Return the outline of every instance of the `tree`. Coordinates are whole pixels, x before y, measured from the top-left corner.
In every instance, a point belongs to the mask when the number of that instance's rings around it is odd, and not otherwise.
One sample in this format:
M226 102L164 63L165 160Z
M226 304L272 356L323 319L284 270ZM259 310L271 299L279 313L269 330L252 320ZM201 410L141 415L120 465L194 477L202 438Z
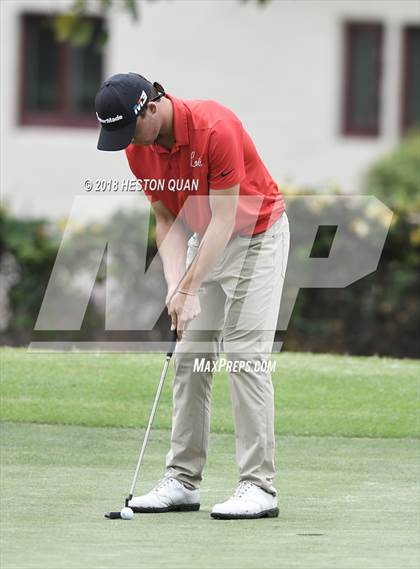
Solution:
M56 35L57 41L69 41L74 44L80 46L89 44L92 41L94 32L93 23L86 17L91 11L99 6L99 12L104 18L108 15L111 9L117 5L122 5L123 10L127 11L134 21L139 21L140 15L139 0L74 0L71 8L57 15L53 21L53 25ZM100 48L108 41L108 33L105 28L100 36L96 41ZM263 5L272 0L239 0L243 3L251 1ZM147 0L150 1L158 1L156 0Z

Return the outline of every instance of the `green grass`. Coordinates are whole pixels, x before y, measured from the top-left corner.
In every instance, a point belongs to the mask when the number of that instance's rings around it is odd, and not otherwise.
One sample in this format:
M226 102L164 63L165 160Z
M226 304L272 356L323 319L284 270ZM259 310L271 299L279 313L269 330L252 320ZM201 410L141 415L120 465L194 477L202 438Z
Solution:
M209 516L211 506L228 495L236 483L236 469L234 463L234 439L232 435L214 434L211 438L211 451L202 489L202 510L192 513L136 516L132 521L109 521L102 517L105 510L120 508L130 483L141 434L134 429L94 428L4 423L2 427L2 541L0 565L3 569L113 569L117 567L147 568L254 569L418 569L418 441L411 439L359 439L324 437L279 437L278 442L279 474L277 482L281 504L281 516L277 519L233 522L212 520ZM166 431L154 431L147 455L140 488L147 489L162 472L170 435Z
M417 437L419 433L418 405L419 399L419 362L414 360L345 357L340 356L285 353L275 357L277 368L273 376L276 395L276 430L279 434L360 437ZM128 427L145 426L163 364L163 355L52 353L32 353L22 349L4 349L0 351L2 363L1 405L1 418L8 421L95 426ZM222 433L233 433L233 428L227 378L225 373L215 375L212 412L212 431ZM169 430L171 419L171 378L168 378L156 422L156 428Z
M214 384L210 454L201 494L202 510L193 513L136 516L131 522L104 520L104 511L121 508L132 477L141 439L163 364L163 355L52 353L31 353L22 349L2 349L1 355L1 528L0 565L2 569L110 569L115 567L193 569L417 569L419 565L419 420L419 365L417 361L285 353L276 357L277 369L273 376L276 395L277 464L281 514L279 519L234 522L213 520L208 516L212 505L228 496L237 484L231 411L226 374L216 374ZM147 490L163 474L164 458L169 447L172 368L160 404L138 491Z

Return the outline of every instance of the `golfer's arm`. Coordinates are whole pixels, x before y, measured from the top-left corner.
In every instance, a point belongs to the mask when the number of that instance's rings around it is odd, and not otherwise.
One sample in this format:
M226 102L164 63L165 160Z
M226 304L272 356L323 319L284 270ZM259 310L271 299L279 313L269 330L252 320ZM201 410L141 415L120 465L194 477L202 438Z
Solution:
M177 286L185 271L186 262L187 236L184 230L183 225L166 207L162 202L158 201L152 204L156 219L156 241L159 253L161 257L163 265L165 278L169 289ZM171 230L171 236L167 239L168 231Z
M198 251L185 276L181 282L179 288L191 292L197 292L204 279L224 250L232 234L235 225L237 201L239 193L239 184L228 189L209 191L209 200L212 216L211 220L203 237Z

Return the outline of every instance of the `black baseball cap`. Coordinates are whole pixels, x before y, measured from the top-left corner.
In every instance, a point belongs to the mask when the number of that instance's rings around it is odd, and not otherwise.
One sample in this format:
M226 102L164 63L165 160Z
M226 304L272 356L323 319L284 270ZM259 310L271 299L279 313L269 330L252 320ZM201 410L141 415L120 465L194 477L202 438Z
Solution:
M159 100L166 93L159 83L152 83L142 76L136 73L129 72L124 74L115 74L103 82L95 97L95 106L96 116L101 125L101 129L97 146L98 150L113 151L122 150L129 145L134 135L137 117L143 108L151 101Z

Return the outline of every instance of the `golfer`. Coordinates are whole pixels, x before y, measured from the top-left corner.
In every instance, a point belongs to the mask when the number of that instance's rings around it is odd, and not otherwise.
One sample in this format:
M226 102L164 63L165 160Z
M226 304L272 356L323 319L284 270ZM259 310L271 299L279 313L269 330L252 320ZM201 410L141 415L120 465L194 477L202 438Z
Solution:
M212 377L221 349L225 353L236 434L236 456L239 472L239 485L229 499L214 506L211 513L214 518L227 519L275 517L280 513L273 480L275 474L274 405L270 361L289 249L289 228L282 195L263 163L250 137L235 114L217 102L209 100L181 100L165 92L160 84L151 82L136 73L115 74L102 84L95 98L96 115L101 125L98 149L110 151L125 150L129 165L140 186L150 201L156 218L156 239L167 283L166 305L178 337L174 358L173 414L170 452L167 456L165 476L148 494L133 498L128 505L139 512L195 511L200 507L199 490L208 450ZM253 104L263 104L256 92Z

